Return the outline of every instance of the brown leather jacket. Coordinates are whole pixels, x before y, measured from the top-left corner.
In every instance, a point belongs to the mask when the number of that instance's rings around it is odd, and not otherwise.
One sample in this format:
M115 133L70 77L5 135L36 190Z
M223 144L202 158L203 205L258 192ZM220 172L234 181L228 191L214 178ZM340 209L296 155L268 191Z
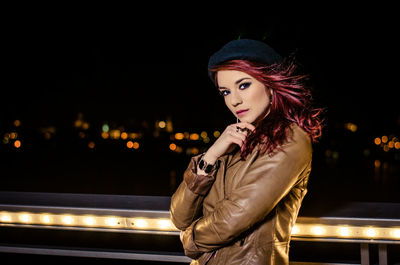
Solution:
M244 161L240 160L240 151L225 155L218 159L219 167L206 176L196 174L199 155L193 156L184 174L184 179L172 197L170 206L171 218L177 228L184 231L182 242L186 255L193 259L192 264L244 265L257 264L289 264L289 247L291 230L296 220L303 199L307 191L307 182L311 170L312 150L311 141L307 133L297 125L293 123L290 128L291 135L286 143L281 146L281 150L275 153L272 157L267 154L260 155L256 148Z

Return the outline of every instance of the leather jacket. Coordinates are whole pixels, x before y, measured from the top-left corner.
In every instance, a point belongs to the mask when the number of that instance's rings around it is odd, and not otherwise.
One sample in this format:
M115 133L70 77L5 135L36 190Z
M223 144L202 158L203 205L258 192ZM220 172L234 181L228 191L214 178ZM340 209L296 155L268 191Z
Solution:
M312 153L312 147L310 138L306 132L294 123L290 127L288 140L272 156L266 153L261 155L257 148L244 160L240 160L240 150L220 157L217 161L218 167L206 176L196 174L198 161L201 154L192 157L188 166L184 173L184 178L171 199L170 211L172 221L178 229L184 231L182 241L185 255L193 259L190 265L201 264L227 264L231 265L270 264L289 264L289 249L291 230L295 223L303 199L307 192L307 183L311 169Z

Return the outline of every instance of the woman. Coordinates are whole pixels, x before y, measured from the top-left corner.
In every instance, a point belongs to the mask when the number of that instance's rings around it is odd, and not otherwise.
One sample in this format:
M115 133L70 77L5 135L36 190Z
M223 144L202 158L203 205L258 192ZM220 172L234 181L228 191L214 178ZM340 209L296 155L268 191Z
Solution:
M192 157L188 167L184 173L184 179L172 197L170 210L172 220L176 227L181 230L181 240L186 255L193 259L192 264L289 264L289 247L291 230L295 223L303 199L307 191L307 183L311 169L312 145L321 135L321 109L311 108L311 95L305 84L306 76L295 74L296 64L290 59L284 59L265 43L248 39L242 39L229 42L209 58L209 75L215 84L227 107L240 122L228 126L220 136L206 152Z

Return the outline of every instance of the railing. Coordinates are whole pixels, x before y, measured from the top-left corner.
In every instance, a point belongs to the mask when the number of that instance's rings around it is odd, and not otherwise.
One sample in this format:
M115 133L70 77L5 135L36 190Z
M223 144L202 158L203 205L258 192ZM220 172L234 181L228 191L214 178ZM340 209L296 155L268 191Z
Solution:
M31 193L22 192L0 192L0 252L7 253L33 254L118 259L125 259L187 263L191 260L184 256L178 236L179 232L170 221L169 205L171 197L78 194ZM292 264L347 264L369 264L374 262L376 251L378 262L382 265L400 261L400 205L388 203L360 203L352 202L329 204L325 202L323 205L304 206L292 232L291 255ZM340 244L350 246L358 245L358 261L354 261L354 250L352 260L339 259L343 253L338 253L337 259L324 257L324 253L321 253L322 259L314 252L300 251L300 243L308 245ZM25 236L20 238L21 230Z

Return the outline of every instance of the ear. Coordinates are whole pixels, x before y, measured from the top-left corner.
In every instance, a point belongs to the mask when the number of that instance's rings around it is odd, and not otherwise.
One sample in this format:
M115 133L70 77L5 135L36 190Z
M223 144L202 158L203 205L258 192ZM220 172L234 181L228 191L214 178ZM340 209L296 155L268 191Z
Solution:
M268 89L268 90L270 94L271 98L272 97L274 92L273 89L269 88Z

